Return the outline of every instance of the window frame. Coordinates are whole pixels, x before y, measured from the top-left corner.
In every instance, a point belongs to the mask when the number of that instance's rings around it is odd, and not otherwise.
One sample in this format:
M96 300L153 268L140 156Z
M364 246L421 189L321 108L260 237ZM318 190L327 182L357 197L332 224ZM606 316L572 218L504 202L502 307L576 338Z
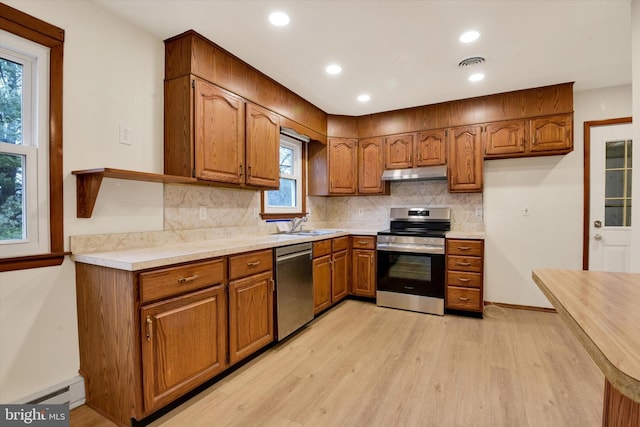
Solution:
M64 261L64 257L70 253L64 251L63 210L63 176L62 172L63 120L63 76L64 30L0 2L0 29L22 38L49 48L49 70L48 143L48 198L49 212L48 216L49 226L49 250L35 255L0 258L0 272L60 265Z
M293 144L299 145L300 153L300 166L301 170L299 191L300 195L300 203L298 203L298 209L284 212L285 211L279 211L267 212L267 190L261 192L261 216L263 220L272 219L287 219L303 217L306 215L307 175L307 143L281 134L279 147L284 143L285 146Z

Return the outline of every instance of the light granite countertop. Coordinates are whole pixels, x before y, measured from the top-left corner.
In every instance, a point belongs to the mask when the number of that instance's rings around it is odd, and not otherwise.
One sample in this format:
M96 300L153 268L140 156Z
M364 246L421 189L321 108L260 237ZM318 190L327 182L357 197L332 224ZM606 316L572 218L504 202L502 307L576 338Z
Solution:
M364 235L375 236L379 230L365 229L344 229L333 233L314 236L304 235L277 234L242 236L231 238L217 238L213 239L171 243L150 247L81 253L72 253L73 261L129 271L136 271L195 261L222 256L290 245L299 243L316 241L343 236L356 235ZM484 233L473 231L451 231L446 234L446 238L471 239L484 239Z
M72 253L72 259L77 262L96 265L128 271L135 271L166 266L179 263L195 261L216 257L295 244L299 243L316 241L343 236L356 235L368 235L375 236L378 230L350 229L322 235L313 236L305 235L276 234L253 236L241 236L234 238L226 238L176 243L161 246L100 252L82 253Z

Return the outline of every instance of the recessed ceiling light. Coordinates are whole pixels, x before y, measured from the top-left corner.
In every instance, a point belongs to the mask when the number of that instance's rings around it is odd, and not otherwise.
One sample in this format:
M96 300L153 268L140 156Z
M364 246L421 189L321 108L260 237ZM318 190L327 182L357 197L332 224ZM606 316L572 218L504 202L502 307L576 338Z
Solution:
M468 79L472 82L475 82L483 80L485 77L486 76L482 73L475 73L471 75L470 75Z
M462 43L470 43L478 39L480 35L480 33L476 31L467 31L460 36L459 39Z
M274 12L269 15L269 21L275 26L287 26L290 20L289 16L287 14L283 12Z
M367 102L371 99L370 95L366 94L362 94L358 96L357 99L360 102Z
M330 64L332 65L328 65L325 70L328 74L335 75L339 74L342 70L341 66L340 66L336 64Z

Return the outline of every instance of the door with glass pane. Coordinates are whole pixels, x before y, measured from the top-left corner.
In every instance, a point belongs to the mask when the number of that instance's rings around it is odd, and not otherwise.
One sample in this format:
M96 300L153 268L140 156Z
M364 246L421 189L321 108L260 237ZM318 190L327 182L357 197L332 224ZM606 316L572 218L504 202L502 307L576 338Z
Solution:
M591 155L590 214L591 222L589 232L589 270L629 272L631 230L631 217L632 201L631 197L632 167L632 124L618 124L591 128Z

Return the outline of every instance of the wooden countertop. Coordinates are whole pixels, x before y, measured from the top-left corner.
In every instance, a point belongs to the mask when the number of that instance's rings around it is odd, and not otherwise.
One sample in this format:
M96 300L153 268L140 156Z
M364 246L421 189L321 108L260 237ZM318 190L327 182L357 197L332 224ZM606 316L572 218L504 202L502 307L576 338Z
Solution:
M636 402L640 402L640 274L563 270L537 269L532 272L533 279L557 310L612 385L624 395Z

